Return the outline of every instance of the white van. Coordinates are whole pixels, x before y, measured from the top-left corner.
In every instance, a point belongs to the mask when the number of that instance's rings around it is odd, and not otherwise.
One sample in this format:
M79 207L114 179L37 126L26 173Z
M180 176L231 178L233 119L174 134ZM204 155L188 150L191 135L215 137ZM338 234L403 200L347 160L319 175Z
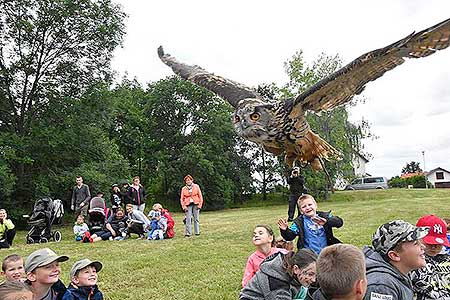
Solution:
M366 177L364 178L359 178L352 181L351 184L347 185L345 189L348 190L357 190L378 189L388 189L387 178L383 177Z

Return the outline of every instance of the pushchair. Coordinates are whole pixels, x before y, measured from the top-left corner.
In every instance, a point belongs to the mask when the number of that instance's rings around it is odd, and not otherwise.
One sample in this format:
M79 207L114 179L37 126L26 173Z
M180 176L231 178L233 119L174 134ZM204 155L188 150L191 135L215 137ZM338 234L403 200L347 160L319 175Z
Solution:
M91 234L101 231L105 229L105 225L109 214L109 210L106 206L105 199L98 197L93 197L90 201L90 207L88 211L88 225L90 233Z
M49 197L46 197L36 200L31 217L27 215L23 216L29 220L27 222L30 227L26 237L26 244L39 243L45 243L51 240L57 242L61 241L62 236L60 230L52 231L52 225L57 224L61 224L64 213L64 208L61 200L57 199L53 200Z

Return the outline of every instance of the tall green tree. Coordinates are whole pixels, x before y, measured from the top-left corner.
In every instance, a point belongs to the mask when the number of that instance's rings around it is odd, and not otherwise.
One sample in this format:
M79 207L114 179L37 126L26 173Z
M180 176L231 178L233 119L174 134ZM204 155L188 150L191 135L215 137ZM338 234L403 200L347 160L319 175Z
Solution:
M216 209L221 208L236 201L241 201L241 194L251 189L251 161L241 153L247 147L236 135L232 127L231 116L231 107L208 91L176 77L171 77L149 85L147 90L148 96L148 102L144 109L145 119L142 124L143 144L143 174L150 190L157 199L167 200L178 203L180 189L183 184L183 179L186 174L191 174L202 187L207 209Z
M405 167L403 168L402 169L401 174L406 174L411 173L422 172L422 170L420 167L420 163L418 162L412 161L408 163L407 163Z
M63 110L67 100L78 101L96 82L109 80L111 76L110 63L112 51L121 43L124 32L124 15L119 6L108 0L93 1L89 0L9 0L0 2L0 148L7 149L14 148L14 155L9 155L8 168L15 181L15 192L13 197L20 205L32 199L37 188L33 178L45 165L39 162L43 154L34 152L47 149L36 149L35 144L47 142L41 135L50 136L52 130L49 126L45 132L41 125L51 126L59 123L63 116L52 118L57 122L49 123L50 119L44 120L57 108ZM80 143L81 138L73 144ZM55 154L51 151L48 156Z

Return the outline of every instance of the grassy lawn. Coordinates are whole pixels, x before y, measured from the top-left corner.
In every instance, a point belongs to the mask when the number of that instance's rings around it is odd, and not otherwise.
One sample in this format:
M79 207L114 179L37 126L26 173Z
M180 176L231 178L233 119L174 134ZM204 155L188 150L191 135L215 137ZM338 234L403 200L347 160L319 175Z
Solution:
M106 241L93 244L84 244L73 241L70 227L62 227L63 239L60 243L45 244L58 253L68 255L71 259L62 265L62 281L69 283L69 269L75 261L84 257L102 261L105 268L100 272L99 285L106 299L237 299L246 259L254 250L251 240L252 230L256 224L270 224L278 234L275 221L281 217L285 217L287 210L287 198L286 203L268 206L260 206L201 213L201 235L197 237L184 238L183 234L182 213L173 214L176 224L176 236L173 240L155 241L151 242L132 239L124 241ZM344 226L334 231L336 236L344 242L362 246L369 243L371 235L378 225L393 219L402 219L414 223L421 215L434 213L442 217L449 216L450 190L393 190L383 191L346 191L334 193L329 201L319 203L319 210L330 210L344 219ZM25 232L19 232L13 248L0 251L0 258L12 253L17 253L25 256L44 245L25 245Z

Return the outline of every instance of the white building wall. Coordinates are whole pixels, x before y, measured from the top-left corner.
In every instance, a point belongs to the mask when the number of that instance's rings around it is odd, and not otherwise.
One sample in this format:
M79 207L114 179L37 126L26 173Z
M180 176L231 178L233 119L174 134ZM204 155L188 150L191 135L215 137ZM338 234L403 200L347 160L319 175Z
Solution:
M434 187L436 182L446 182L450 181L450 173L446 172L445 170L439 169L438 170L431 173L427 174L427 177L428 181L432 183ZM436 179L436 172L443 172L444 178L445 179Z
M353 158L353 164L354 172L356 177L361 177L366 175L366 167L365 169L366 161L359 155L355 155Z

